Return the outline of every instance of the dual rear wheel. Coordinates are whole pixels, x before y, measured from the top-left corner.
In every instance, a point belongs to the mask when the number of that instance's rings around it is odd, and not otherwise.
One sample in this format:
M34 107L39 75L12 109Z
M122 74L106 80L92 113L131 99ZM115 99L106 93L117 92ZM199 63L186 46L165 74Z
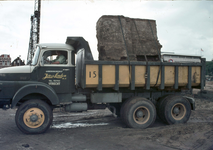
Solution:
M135 97L133 98L128 100L122 105L121 110L121 117L122 119L128 127L135 128L146 128L152 125L154 122L156 118L156 110L154 104L150 101L144 98L139 97Z
M164 122L168 124L172 124L185 123L189 120L191 112L191 105L187 99L181 96L171 95L164 97L159 100L157 104L157 112L160 119Z
M164 122L168 124L186 123L188 120L190 116L191 112L191 105L187 99L181 96L169 95L170 96L165 96L161 98L158 102L156 108L155 106L152 102L144 98L140 97L134 97L129 99L123 103L120 114L123 121L128 127L135 128L145 128L149 127L154 123L156 118L156 114L158 114L159 118Z

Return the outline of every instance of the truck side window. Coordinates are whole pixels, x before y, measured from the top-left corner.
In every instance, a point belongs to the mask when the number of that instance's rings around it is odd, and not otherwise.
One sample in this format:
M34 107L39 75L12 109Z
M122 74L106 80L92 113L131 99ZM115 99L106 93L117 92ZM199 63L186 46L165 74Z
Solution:
M43 52L45 53L43 55L44 59L44 64L67 64L67 51L56 50L52 51L54 50L50 51Z

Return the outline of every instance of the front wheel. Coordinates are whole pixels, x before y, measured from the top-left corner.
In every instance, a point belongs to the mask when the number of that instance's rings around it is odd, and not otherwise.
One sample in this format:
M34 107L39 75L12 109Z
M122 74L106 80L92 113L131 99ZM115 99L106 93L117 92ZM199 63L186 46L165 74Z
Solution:
M136 97L126 102L125 106L122 111L123 111L123 119L125 123L126 123L128 127L135 128L146 128L152 125L154 122L156 118L156 110L154 104L150 101L144 98L138 97Z
M40 100L29 100L21 105L17 111L16 114L15 119L17 127L23 132L27 134L34 134L43 133L49 128L51 124L53 119L53 115L52 110L48 104Z

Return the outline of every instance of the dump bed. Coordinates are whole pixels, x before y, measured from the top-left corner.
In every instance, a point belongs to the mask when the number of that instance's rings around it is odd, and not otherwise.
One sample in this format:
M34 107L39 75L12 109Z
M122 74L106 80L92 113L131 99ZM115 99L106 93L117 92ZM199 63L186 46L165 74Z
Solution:
M165 89L165 88L173 90L181 89L182 88L186 89L197 88L203 89L205 82L205 59L201 59L201 63L184 63L162 62L156 62L124 61L99 61L89 60L85 59L85 49L80 49L77 54L76 71L76 83L78 87L83 88L95 88L101 90L104 88L112 88L115 90L119 90L119 88L127 88L131 90L135 90L137 88L142 88L148 90L152 88Z

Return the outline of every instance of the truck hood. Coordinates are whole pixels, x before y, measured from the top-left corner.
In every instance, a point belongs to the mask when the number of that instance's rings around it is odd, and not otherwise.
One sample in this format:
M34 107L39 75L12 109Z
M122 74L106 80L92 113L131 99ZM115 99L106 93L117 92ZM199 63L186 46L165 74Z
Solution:
M31 73L35 67L36 66L32 66L27 65L23 66L17 66L4 68L0 69L0 74L3 73Z

